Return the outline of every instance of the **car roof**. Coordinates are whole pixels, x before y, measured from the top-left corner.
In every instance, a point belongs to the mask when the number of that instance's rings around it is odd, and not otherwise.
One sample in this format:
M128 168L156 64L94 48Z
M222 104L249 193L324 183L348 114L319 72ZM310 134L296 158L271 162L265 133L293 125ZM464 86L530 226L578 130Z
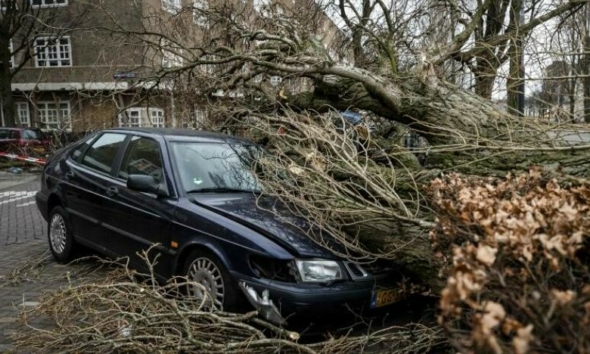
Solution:
M38 130L35 128L19 127L0 127L1 130Z
M117 128L107 129L104 131L115 131L132 133L134 132L158 135L168 138L180 138L184 137L195 138L199 138L209 140L219 140L224 141L231 140L252 143L247 139L235 136L212 132L188 129L160 128L145 128L132 127L128 128Z

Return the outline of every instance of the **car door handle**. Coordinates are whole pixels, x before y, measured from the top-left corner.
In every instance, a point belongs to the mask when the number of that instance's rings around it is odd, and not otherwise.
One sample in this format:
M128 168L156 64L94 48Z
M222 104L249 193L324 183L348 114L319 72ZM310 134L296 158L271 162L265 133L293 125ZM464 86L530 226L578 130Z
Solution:
M75 173L74 172L70 170L71 171L66 172L65 174L65 178L69 180L70 179L74 178L75 177Z
M111 197L112 197L118 194L118 189L115 187L109 187L108 189L107 187L106 194Z

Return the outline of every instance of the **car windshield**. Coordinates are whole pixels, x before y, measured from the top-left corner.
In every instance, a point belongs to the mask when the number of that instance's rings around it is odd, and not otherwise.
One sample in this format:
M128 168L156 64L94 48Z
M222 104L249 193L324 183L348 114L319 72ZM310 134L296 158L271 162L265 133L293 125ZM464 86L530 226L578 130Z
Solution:
M172 142L171 147L172 154L178 168L182 186L185 192L189 193L208 192L233 192L237 191L250 192L259 192L261 187L252 169L253 163L263 151L260 147L254 145L204 142Z

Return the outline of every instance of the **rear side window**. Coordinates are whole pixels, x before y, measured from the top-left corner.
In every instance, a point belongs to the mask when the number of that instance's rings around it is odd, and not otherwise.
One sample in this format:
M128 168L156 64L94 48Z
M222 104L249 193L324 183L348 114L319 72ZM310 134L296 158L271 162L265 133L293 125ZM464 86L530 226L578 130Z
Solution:
M89 148L83 158L81 163L84 165L102 172L109 174L111 173L114 161L120 148L125 140L126 136L125 134L105 133L98 138Z
M9 138L12 139L20 139L20 136L19 131L15 130L11 130L10 133L10 134Z
M30 140L43 140L44 138L44 136L42 132L38 130L28 130L28 129L23 131L23 139Z
M8 139L9 137L9 130L5 129L0 129L0 139Z
M136 136L137 137L133 137L128 147L118 176L126 180L130 174L148 175L153 177L158 183L162 181L162 176L163 172L162 167L162 162L159 145L155 140Z

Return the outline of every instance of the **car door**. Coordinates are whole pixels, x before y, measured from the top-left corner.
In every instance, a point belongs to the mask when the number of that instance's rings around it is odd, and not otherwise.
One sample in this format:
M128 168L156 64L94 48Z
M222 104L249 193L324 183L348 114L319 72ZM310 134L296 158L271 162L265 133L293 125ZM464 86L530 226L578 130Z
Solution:
M163 158L162 148L159 141L149 137L133 136L128 143L116 176L116 180L110 184L104 226L109 232L109 246L116 253L122 256L129 256L131 263L136 267L143 268L147 264L137 255L153 246L149 254L150 261L158 254L159 259L155 269L158 274L166 274L174 252L170 250L170 231L172 227L172 219L176 202L176 198L159 197L153 194L135 191L127 188L126 183L129 174L136 174L153 176L157 181L168 185Z
M60 188L65 200L65 207L70 216L76 240L100 251L105 251L105 241L101 221L104 213L106 190L116 161L120 154L127 135L119 133L104 133L96 138L82 144L74 149L69 157L60 163L62 178L60 182Z

